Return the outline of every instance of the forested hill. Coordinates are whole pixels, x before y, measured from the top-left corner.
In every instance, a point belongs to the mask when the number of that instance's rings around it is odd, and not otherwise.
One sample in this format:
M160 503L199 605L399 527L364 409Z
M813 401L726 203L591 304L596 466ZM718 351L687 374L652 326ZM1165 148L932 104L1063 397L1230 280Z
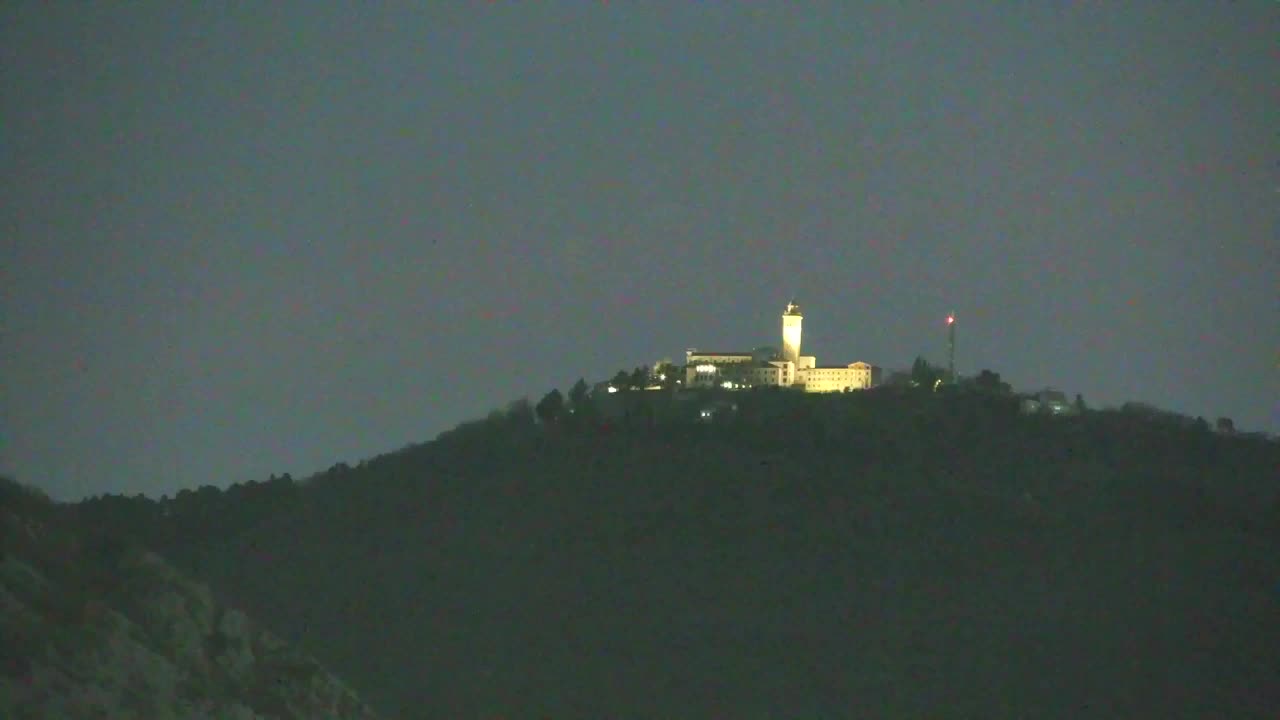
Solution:
M359 698L313 659L300 654L238 610L216 603L208 588L183 576L157 555L124 538L72 523L47 497L0 476L0 718L112 718L146 720L227 720L339 718L370 720L376 716Z
M101 498L69 508L87 523L134 533L332 668L388 717L521 716L583 717L626 716L1271 717L1280 694L1280 445L1264 438L1214 434L1203 424L1153 412L1088 412L1078 417L1021 416L1011 397L991 393L865 392L823 397L765 391L735 394L733 411L705 424L637 393L615 413L588 406L539 424L527 403L462 426L428 443L308 478L189 493L161 504L147 499Z

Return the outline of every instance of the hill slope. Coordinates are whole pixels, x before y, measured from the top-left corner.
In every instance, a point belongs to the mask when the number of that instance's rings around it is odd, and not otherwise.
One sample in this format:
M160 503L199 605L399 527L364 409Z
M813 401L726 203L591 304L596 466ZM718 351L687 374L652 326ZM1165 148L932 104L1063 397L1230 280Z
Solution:
M378 709L401 718L545 713L557 717L641 716L1090 717L1265 717L1280 704L1280 543L1274 516L1280 449L1272 442L1213 436L1200 428L1107 412L1076 418L1024 418L999 398L863 395L832 398L739 397L740 413L728 423L542 427L518 417L469 424L433 442L313 478L265 515L246 502L221 507L228 528L239 511L255 519L241 529L183 537L169 529L167 553L349 678Z
M135 718L142 719L375 718L350 690L311 659L292 650L238 611L216 604L207 588L186 579L154 553L104 535L85 533L59 515L51 503L5 479L0 479L0 656L0 718Z

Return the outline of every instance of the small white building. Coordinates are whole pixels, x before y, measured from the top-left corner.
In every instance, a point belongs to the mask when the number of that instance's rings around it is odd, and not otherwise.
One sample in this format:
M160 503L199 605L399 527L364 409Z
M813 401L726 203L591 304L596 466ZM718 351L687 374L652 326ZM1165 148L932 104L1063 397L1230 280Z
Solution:
M1069 401L1063 392L1052 389L1045 389L1034 395L1023 397L1020 404L1020 411L1025 414L1034 414L1041 413L1055 415L1072 415L1077 414L1078 410L1074 404Z
M880 379L879 369L865 362L857 362L844 366L820 366L803 372L805 392L844 392L870 388L879 383Z

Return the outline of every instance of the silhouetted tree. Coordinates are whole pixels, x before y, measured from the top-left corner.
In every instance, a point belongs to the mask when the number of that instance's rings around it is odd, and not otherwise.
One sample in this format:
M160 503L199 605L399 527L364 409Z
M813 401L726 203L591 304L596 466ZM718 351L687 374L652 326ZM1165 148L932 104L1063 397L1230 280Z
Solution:
M619 391L624 391L630 389L631 378L631 374L624 370L618 370L609 383Z
M568 406L571 411L575 413L580 413L584 411L588 402L589 388L584 379L580 377L571 388L568 394Z
M1003 382L999 374L988 369L983 369L974 380L975 386L981 389L994 392L1002 392L1006 393L1011 391L1011 386L1007 383Z
M574 427L587 427L598 415L595 401L591 396L590 388L581 377L570 390L567 405L567 420Z
M20 483L9 475L0 476L0 508L6 508L26 512L33 509L46 510L53 508L54 504L47 494L36 487Z
M562 395L558 389L553 389L536 404L535 411L538 418L543 424L552 424L557 422L562 418L565 413L564 400Z
M912 379L912 373L902 370L890 372L885 380L884 385L892 387L901 387L910 386Z
M912 383L919 386L932 388L936 381L943 377L943 373L941 369L934 367L921 357L917 356L913 364L911 372L911 379Z
M1234 433L1235 430L1233 420L1228 417L1219 417L1216 422L1216 428L1218 432L1226 434Z
M633 370L629 378L629 385L631 390L642 390L649 385L649 369L645 366L639 366Z
M1083 414L1087 409L1087 407L1082 394L1077 393L1075 400L1075 408L1077 412Z
M520 398L509 403L506 409L505 415L505 419L514 426L519 427L531 426L535 424L535 416L533 408L527 398Z
M659 385L665 389L670 389L676 386L677 382L682 376L680 369L670 362L664 362L659 364L653 369L654 379Z

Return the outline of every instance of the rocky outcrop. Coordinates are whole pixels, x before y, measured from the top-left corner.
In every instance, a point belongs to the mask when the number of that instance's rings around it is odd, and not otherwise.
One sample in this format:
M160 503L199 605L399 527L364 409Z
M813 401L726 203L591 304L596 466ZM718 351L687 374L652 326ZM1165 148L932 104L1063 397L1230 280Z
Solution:
M184 577L156 554L104 536L94 536L60 522L38 502L14 503L14 487L6 487L0 503L0 718L102 718L246 720L257 718L375 718L374 714L351 690L313 660L294 651L236 609L219 605L205 586Z

